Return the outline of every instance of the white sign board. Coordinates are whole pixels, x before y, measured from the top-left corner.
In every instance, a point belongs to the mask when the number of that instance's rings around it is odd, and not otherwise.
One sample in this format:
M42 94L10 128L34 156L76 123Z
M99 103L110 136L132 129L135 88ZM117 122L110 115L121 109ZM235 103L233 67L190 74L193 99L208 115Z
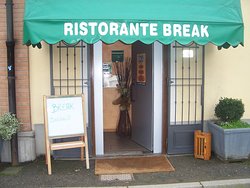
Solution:
M66 96L62 97L56 97L46 98L47 106L45 110L47 110L48 136L51 137L60 137L72 135L83 134L84 132L83 113L82 96Z

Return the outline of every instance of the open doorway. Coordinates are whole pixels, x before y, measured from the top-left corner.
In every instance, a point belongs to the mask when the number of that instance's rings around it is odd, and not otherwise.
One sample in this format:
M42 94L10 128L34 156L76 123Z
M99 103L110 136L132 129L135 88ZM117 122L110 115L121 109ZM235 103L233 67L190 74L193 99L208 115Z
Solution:
M152 153L152 77L152 68L151 64L152 54L152 48L150 44L147 49L147 45L137 42L129 45L119 42L109 45L103 44L103 76L104 81L103 88L103 100L104 134L104 155L141 155L145 153ZM132 81L131 106L129 112L129 114L132 126L132 137L126 137L120 136L116 133L116 129L119 116L119 105L113 105L112 103L119 95L116 86L116 77L112 68L112 62L119 61L124 61L125 58L131 58L132 68ZM137 61L140 54L145 54L150 65L147 65L147 72L143 75L147 76L146 82L139 82L136 78L138 72L136 72L137 68ZM145 140L151 142L146 144L145 145ZM144 103L150 106L143 106ZM143 95L146 97L143 99Z

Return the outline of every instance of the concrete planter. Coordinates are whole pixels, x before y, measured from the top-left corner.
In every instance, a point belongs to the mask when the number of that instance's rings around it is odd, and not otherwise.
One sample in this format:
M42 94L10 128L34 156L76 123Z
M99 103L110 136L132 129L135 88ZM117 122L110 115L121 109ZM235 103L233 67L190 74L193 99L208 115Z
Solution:
M250 128L234 129L224 129L212 122L208 122L208 129L210 133L211 131L212 137L212 150L220 159L225 160L231 161L248 159L250 156Z
M19 132L18 135L18 152L19 162L24 162L31 161L35 160L36 156L35 149L35 135L33 131L28 131L30 132ZM11 162L11 150L10 141L4 141L3 144L3 146L1 154L1 162Z

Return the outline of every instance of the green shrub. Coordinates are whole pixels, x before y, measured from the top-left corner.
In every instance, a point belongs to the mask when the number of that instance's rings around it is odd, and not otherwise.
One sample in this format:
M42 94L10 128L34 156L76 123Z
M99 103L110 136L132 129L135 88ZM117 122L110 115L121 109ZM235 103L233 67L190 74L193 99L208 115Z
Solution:
M0 118L0 137L4 140L9 140L11 139L13 134L17 133L17 132L19 128L19 124L20 124L15 115L16 114L7 113L3 114Z
M231 122L240 120L244 113L244 104L243 104L241 99L223 98L221 98L215 108L215 116L219 118L221 122Z

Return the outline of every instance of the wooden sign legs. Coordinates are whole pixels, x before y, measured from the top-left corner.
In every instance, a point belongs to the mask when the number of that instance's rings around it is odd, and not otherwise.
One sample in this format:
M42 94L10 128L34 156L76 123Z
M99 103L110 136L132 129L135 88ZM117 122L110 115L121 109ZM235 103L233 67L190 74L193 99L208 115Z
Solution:
M48 174L50 175L52 174L51 165L51 153L50 151L66 149L77 148L81 148L81 159L83 162L84 158L84 149L85 149L86 167L86 169L89 169L89 153L87 143L88 145L87 136L84 136L84 142L82 136L81 139L82 140L69 142L51 143L52 140L46 139L46 162L48 169Z
M86 169L89 169L89 157L88 144L86 116L86 112L84 106L84 95L75 95L73 96L44 96L44 112L45 134L45 146L46 162L48 169L48 174L50 175L52 174L51 163L51 151L75 148L81 148L81 160L84 160L84 150L85 148ZM77 141L71 141L65 142L53 143L53 140L59 138L69 138L71 137L77 137L81 138Z

